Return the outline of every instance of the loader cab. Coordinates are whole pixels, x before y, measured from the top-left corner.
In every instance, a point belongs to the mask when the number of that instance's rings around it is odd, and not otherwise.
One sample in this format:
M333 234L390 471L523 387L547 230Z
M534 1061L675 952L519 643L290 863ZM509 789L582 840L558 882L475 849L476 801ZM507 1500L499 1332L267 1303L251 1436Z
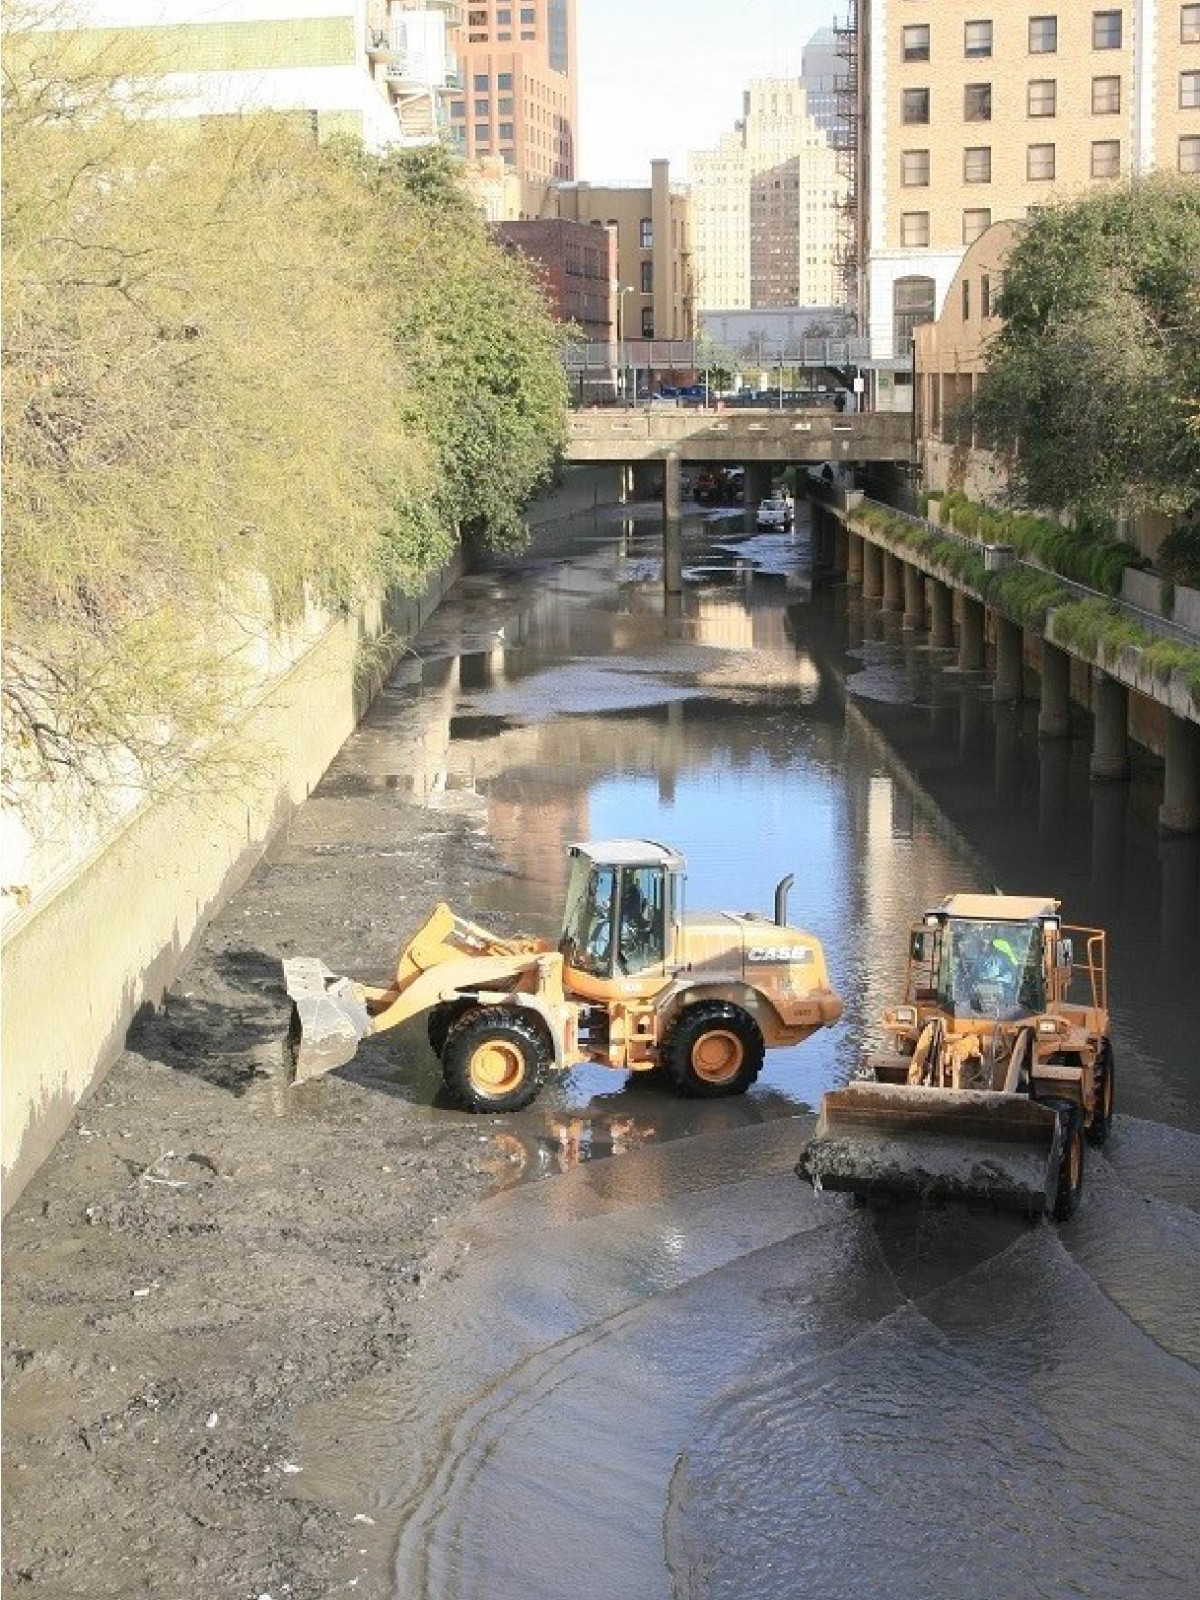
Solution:
M685 861L679 853L651 841L617 840L569 846L570 866L560 950L575 981L582 979L585 987L617 983L624 992L631 988L652 990L665 979L667 962L673 957L676 930L681 914Z
M931 1006L949 1018L1010 1021L1039 1015L1048 1008L1048 956L1059 944L1060 921L1056 902L1005 896L958 895L928 914L911 935L908 993L911 1000Z

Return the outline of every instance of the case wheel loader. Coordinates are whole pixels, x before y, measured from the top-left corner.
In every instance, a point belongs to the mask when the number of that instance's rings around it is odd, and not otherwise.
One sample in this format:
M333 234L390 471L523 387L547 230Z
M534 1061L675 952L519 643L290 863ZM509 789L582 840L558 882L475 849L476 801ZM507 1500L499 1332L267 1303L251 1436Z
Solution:
M842 1016L842 1002L830 985L820 941L786 923L787 876L776 890L774 920L753 912L684 912L685 860L678 852L650 840L572 844L563 928L557 947L546 940L500 937L439 905L401 952L392 982L376 987L333 974L318 959L302 958L284 961L285 985L293 1003L285 1055L289 1080L297 1082L331 1071L352 1059L360 1043L426 1011L429 1043L441 1061L447 1090L469 1112L515 1111L533 1101L552 1072L586 1061L641 1073L659 1068L679 1093L700 1099L744 1093L757 1078L767 1048L798 1043Z
M1074 1213L1082 1193L1086 1142L1101 1146L1109 1136L1114 1107L1115 1073L1109 1030L1106 935L1101 930L1063 926L1056 900L958 893L927 914L911 931L904 1001L887 1009L883 1020L893 1048L864 1062L848 1086L825 1094L818 1123L796 1171L817 1188L848 1192L859 1198L899 1195L978 1200L1064 1221Z

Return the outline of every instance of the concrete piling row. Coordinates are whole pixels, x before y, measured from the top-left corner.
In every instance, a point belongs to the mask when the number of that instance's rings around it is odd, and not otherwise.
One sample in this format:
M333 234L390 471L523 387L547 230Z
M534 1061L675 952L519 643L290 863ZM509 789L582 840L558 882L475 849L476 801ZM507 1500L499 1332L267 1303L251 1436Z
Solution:
M901 612L901 627L908 632L928 631L928 644L936 650L956 650L958 671L982 673L987 667L988 612L985 605L851 530L839 521L834 544L814 542L815 565L838 576L885 614ZM1169 712L1166 724L1164 790L1158 820L1164 834L1200 834L1200 725ZM1093 729L1089 768L1091 778L1099 784L1120 783L1130 776L1129 742L1130 693L1126 686L1102 668L1092 668L1090 695ZM1069 739L1073 731L1070 654L1046 640L1041 640L1038 736L1048 741ZM994 651L993 696L998 705L1015 706L1026 696L1025 632L1018 623L993 613Z

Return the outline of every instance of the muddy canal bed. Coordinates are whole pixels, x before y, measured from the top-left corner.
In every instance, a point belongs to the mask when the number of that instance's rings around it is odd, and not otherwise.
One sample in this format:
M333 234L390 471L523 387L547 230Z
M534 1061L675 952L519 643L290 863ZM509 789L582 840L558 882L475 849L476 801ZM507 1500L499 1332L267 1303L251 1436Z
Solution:
M543 534L531 555L467 579L429 625L296 823L214 924L160 1016L150 1020L10 1215L5 1237L5 1575L16 1591L57 1597L149 1595L477 1597L488 1600L925 1595L1180 1596L1190 1591L1200 1472L1200 1101L1189 1040L1200 1032L1200 856L1153 834L1153 773L1145 763L1130 787L1089 788L1085 743L1040 747L1028 715L993 709L986 686L833 591L811 591L805 534L745 536L736 518L687 524L688 592L681 615L663 617L654 526L608 513ZM421 1023L368 1046L336 1077L282 1092L280 958L303 953L374 980L437 898L505 931L555 932L569 840L617 833L664 838L690 857L689 903L766 909L777 878L796 872L790 916L820 935L848 1009L842 1025L798 1049L775 1052L747 1098L690 1105L600 1068L573 1070L515 1119L470 1118L445 1105ZM1070 917L1110 928L1121 1117L1104 1155L1092 1152L1084 1208L1061 1230L968 1212L859 1211L803 1188L791 1171L823 1088L845 1079L903 968L903 927L928 901L999 880L1007 891L1062 894Z

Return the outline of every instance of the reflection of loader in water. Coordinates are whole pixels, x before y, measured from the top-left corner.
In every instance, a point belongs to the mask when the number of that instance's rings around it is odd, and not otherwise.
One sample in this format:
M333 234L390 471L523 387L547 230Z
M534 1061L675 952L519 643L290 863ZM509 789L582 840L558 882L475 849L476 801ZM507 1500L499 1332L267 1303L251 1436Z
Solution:
M515 1111L536 1097L550 1070L586 1061L637 1072L660 1066L678 1092L699 1099L744 1093L758 1077L766 1047L796 1044L838 1019L843 1005L829 984L821 945L812 935L785 925L787 878L776 893L775 920L750 912L683 913L684 859L677 852L649 840L574 845L562 936L557 947L542 939L506 939L456 917L441 905L401 952L392 984L378 988L335 976L314 958L286 961L284 979L293 1004L288 1053L293 1081L318 1075L352 1060L360 1041L426 1011L431 1045L440 1058L447 1087L460 1104L473 1111Z
M1114 1067L1108 1032L1106 939L1099 930L1062 927L1057 901L970 893L949 898L912 931L905 1001L885 1012L884 1024L894 1041L894 1050L868 1060L848 1087L826 1094L813 1139L803 1152L798 1171L816 1186L864 1196L901 1193L984 1200L1061 1220L1073 1214L1082 1190L1085 1138L1096 1145L1107 1139L1113 1111ZM1072 998L1073 980L1083 992Z

